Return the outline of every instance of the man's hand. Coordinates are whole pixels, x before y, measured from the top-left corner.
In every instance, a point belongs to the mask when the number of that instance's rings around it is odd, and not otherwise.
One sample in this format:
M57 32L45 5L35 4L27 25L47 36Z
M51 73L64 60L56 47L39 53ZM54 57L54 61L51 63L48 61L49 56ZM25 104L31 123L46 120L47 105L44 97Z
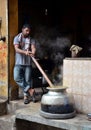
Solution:
M27 55L30 55L32 52L27 49L28 50L24 53Z
M26 55L30 56L34 56L34 54L30 51L27 50L26 53Z

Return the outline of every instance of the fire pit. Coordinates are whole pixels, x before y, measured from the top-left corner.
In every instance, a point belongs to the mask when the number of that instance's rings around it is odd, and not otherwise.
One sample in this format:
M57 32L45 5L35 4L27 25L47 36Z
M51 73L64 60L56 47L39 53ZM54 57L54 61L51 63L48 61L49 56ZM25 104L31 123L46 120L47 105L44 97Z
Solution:
M75 116L76 115L76 111L75 110L73 98L67 94L66 89L68 87L59 86L61 87L49 88L50 87L46 88L49 90L48 93L44 94L42 97L41 102L41 106L40 115L46 118L62 119L71 118Z

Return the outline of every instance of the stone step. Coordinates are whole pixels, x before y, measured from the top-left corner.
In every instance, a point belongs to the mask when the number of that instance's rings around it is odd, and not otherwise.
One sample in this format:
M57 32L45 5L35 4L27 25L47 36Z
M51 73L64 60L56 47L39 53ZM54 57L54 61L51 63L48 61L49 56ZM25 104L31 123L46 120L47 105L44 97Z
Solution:
M23 99L18 100L10 101L8 105L7 104L8 114L15 114L15 112L17 109L21 109L28 106L30 104L26 105L24 104Z
M23 99L21 100L8 101L10 102L8 104L6 100L6 102L2 99L0 99L0 108L1 110L1 106L3 106L2 110L3 108L5 110L6 107L7 109L6 108L7 112L6 112L0 116L0 130L16 130L16 119L15 114L16 110L21 109L25 107L25 108L30 104L26 105L23 103ZM7 103L4 105L6 106L1 105L1 102L3 104L3 102Z
M9 114L1 116L0 117L0 130L16 130L15 117L15 115L10 114L8 115Z
M0 98L0 116L7 114L7 100L5 99Z

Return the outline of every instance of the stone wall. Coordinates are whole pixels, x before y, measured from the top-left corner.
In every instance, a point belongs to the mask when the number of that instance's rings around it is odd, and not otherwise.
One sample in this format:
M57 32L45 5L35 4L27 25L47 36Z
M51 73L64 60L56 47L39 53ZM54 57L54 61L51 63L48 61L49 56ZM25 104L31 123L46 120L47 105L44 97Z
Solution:
M7 72L8 68L7 70L7 63L8 65L7 60L7 48L8 48L6 43L2 41L0 41L0 97L6 97L7 99L8 93L8 79L7 81L8 77Z
M0 0L0 15L1 23L0 28L1 26L0 31L0 37L3 36L7 37L6 38L6 42L0 42L0 97L3 97L8 98L8 96L15 98L16 98L17 94L16 95L17 90L16 90L17 88L15 83L13 79L13 75L14 59L14 53L13 40L14 36L18 33L18 0ZM10 94L9 96L8 94L8 87L11 89L9 89L11 93Z
M6 38L6 42L0 41L0 97L4 97L7 98L8 96L8 72L7 74L8 70L8 42L7 44L8 38L8 12L7 7L8 3L7 5L7 0L2 0L4 1L0 0L0 13L1 23L0 28L1 26L0 30L1 34L0 33L0 37L3 36L7 37Z
M8 41L8 4L7 0L0 0L0 16L2 20L1 26L1 30L2 36L5 36L6 37L6 41ZM0 35L1 35L1 34L0 33Z
M84 113L88 114L86 113L91 113L91 58L66 58L65 60L64 58L63 65L63 85L68 87L67 91L74 96L74 98L76 109L79 112Z

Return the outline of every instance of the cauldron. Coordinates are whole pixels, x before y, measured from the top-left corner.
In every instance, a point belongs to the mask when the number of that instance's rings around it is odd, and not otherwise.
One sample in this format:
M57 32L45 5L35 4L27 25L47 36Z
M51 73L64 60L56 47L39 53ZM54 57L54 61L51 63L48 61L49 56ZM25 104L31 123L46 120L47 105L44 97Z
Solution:
M48 88L48 92L42 96L41 101L41 106L40 115L46 118L62 119L71 118L75 116L76 114L75 108L74 101L71 95L69 95L66 91L67 87L60 86L58 87L55 86L55 88L52 88L48 87L47 90Z

